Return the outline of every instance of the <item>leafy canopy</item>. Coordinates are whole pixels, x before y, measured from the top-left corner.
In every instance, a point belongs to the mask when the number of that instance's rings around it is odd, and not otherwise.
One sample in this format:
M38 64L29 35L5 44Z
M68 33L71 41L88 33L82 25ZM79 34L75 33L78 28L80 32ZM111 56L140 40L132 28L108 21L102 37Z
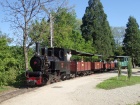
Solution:
M100 54L104 56L104 58L106 58L111 55L113 55L115 44L114 40L109 24L107 20L107 16L104 12L103 7L100 1L101 0L89 0L88 4L90 5L86 8L86 9L85 13L82 19L82 23L81 28L83 38L87 41L92 41L93 45L93 48L94 46L98 54Z
M135 60L133 63L135 62L136 64L140 63L140 42L139 44L140 39L140 35L139 26L135 18L131 16L130 16L128 20L128 22L126 26L127 26L126 30L125 30L126 32L124 37L123 44L125 54L132 57L132 59L136 59Z

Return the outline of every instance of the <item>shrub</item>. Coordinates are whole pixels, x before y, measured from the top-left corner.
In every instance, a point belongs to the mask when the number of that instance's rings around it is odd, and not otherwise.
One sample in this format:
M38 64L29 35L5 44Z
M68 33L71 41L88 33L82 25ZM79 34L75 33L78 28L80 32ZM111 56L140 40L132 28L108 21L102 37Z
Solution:
M131 58L129 58L128 61L127 74L128 72L128 78L130 81L130 79L132 75L132 65Z

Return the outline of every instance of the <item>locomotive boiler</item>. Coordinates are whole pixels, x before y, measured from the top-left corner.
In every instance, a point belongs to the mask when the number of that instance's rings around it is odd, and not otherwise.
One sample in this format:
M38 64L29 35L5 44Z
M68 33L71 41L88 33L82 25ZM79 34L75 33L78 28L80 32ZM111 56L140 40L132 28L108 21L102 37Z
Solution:
M31 58L30 63L30 65L32 69L32 71L26 71L27 83L29 85L37 85L46 84L49 79L49 74L48 76L49 68L48 70L49 64L47 57L47 50L44 46L44 48L41 48L41 54L40 51L40 44L38 43L36 43L36 50L35 55Z

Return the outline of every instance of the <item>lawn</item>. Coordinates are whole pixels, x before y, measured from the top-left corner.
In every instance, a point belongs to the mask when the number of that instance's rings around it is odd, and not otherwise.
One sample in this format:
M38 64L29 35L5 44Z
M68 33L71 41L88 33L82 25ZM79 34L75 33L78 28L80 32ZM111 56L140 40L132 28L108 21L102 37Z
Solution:
M5 87L0 87L0 93L7 90L9 89Z
M16 88L9 86L2 86L4 87L0 87L0 94L4 93L2 92L7 92L11 90L14 90Z
M136 105L140 105L140 102L136 104Z
M136 84L140 84L140 76L132 76L130 80L128 80L126 76L120 76L117 80L117 77L113 77L102 82L95 87L108 90L111 89L113 89L121 87L135 85Z

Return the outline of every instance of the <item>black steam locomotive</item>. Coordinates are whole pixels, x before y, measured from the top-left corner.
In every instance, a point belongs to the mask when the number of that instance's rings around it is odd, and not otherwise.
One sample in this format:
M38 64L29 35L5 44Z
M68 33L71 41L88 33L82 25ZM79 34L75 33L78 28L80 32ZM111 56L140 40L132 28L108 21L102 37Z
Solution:
M49 49L45 48L46 47L40 49L40 44L38 43L36 43L36 51L35 55L31 58L30 63L30 65L33 71L28 71L26 72L27 82L28 85L42 85L48 83L46 82L50 83L55 82L61 80L65 80L66 78L70 78L70 66L69 68L70 63L67 59L67 55L70 50L61 48L47 48Z
M67 49L61 48L55 48L57 47L51 48L44 48L46 47L40 48L40 43L36 43L36 51L35 55L31 58L30 63L30 65L33 71L28 71L26 72L27 82L28 85L44 85L48 83L51 83L56 82L62 80L64 80L78 76L88 75L91 74L96 71L103 71L108 70L115 69L115 63L111 62L105 62L107 63L96 61L98 62L93 62L87 61L89 62L79 61L70 61L70 57L69 53L70 51L72 55L91 57L95 55L94 54L81 52L74 50Z

